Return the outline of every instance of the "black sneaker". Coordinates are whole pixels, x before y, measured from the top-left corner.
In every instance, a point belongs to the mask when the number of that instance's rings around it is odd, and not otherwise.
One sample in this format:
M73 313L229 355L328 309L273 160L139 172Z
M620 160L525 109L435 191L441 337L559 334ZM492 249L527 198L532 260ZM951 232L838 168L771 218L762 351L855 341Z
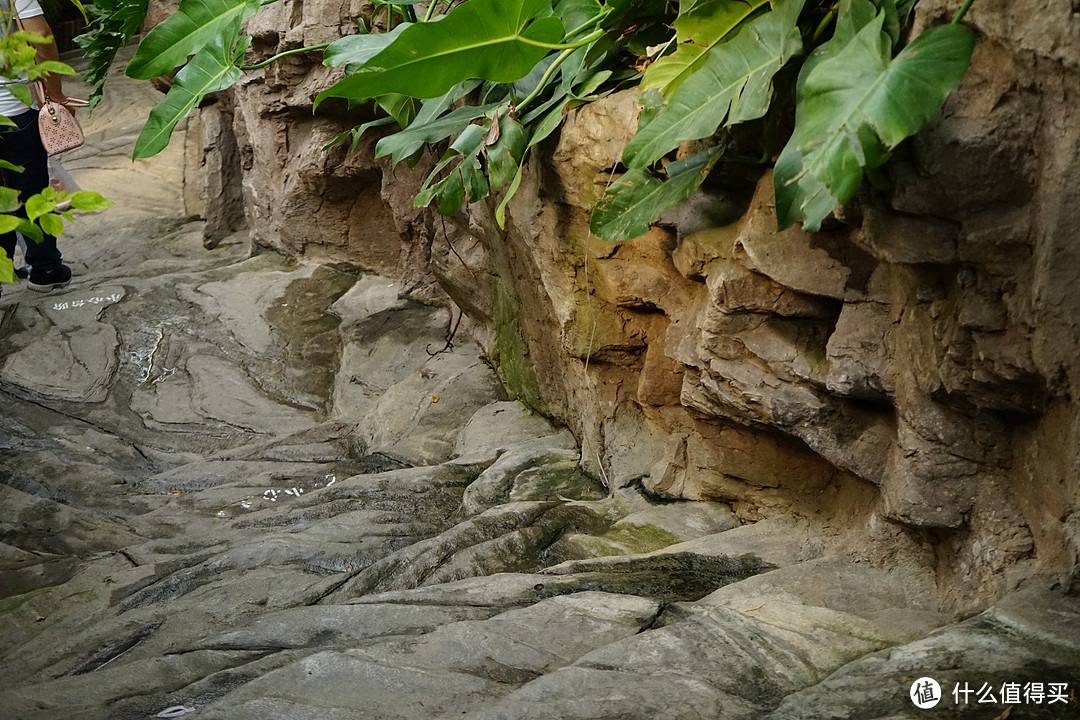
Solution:
M71 279L72 273L68 266L62 264L53 268L46 270L34 267L31 271L29 277L28 287L32 290L39 292L50 292L51 290L63 287L69 284Z

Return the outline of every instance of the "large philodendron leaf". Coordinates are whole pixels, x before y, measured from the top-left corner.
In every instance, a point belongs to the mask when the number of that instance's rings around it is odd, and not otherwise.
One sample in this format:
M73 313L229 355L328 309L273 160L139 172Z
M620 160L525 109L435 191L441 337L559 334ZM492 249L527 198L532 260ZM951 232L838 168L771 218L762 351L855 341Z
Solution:
M783 216L784 227L799 219L806 230L815 231L833 206L824 210L824 203L803 195L806 187L825 186L838 204L849 200L861 184L864 170L881 166L888 151L924 127L935 116L950 93L958 86L969 66L975 40L970 30L956 23L927 30L890 61L891 39L882 29L885 16L883 12L861 30L840 52L816 64L803 84L797 126L773 177L778 205L789 209Z
M152 110L135 146L133 159L147 158L156 154L166 147L175 127L207 94L227 88L239 80L243 72L234 64L241 59L251 39L245 37L235 51L221 46L222 38L218 38L214 43L199 52L177 75L172 86L164 99Z
M606 241L619 242L639 237L648 231L652 222L662 211L687 199L704 181L722 153L720 146L699 153L685 160L670 164L667 169L669 178L662 181L645 168L633 168L614 182L594 208L589 227L595 235Z
M327 97L370 98L389 93L399 93L421 98L438 97L459 83L471 78L481 78L497 82L512 82L525 76L551 50L528 43L559 43L564 33L562 22L551 15L550 0L470 0L455 8L439 22L417 23L404 30L396 40L365 63L359 71L348 76L316 97L316 105Z
M683 82L655 117L640 129L624 150L623 161L628 167L647 167L685 141L709 137L724 123L730 125L761 117L766 113L771 101L773 75L793 56L803 49L797 21L804 0L776 0L775 9L744 24L732 38L713 49L700 70Z
M187 62L188 58L213 43L216 39L225 35L223 45L231 47L235 40L242 20L255 14L260 6L260 0L181 0L179 7L171 16L150 31L142 41L126 70L128 76L138 79L151 79L168 73L178 66Z
M323 64L329 67L337 67L343 65L361 65L374 57L391 43L406 29L413 24L405 22L398 25L386 33L367 33L350 35L340 38L329 45L325 50Z
M648 67L641 81L641 90L658 89L668 97L689 77L703 66L709 51L726 38L733 30L756 10L766 4L767 0L707 0L696 4L688 12L684 1L681 14L674 23L678 42L675 52L661 58Z
M779 227L785 228L804 217L826 216L839 204L826 186L815 177L803 171L803 156L794 142L789 142L775 162L774 178L784 178L785 188L776 191L776 210ZM820 63L841 53L864 27L875 20L878 11L870 0L840 0L837 6L838 14L832 38L814 50L804 61L799 74L796 89L796 129L804 124L805 102L805 85L808 77Z

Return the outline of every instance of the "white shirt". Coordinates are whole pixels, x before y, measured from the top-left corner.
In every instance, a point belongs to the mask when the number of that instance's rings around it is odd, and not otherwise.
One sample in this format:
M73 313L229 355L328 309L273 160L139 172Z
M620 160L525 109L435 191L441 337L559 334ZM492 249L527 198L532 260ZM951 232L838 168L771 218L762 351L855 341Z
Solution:
M19 100L7 89L6 85L0 84L0 116L11 117L25 112L30 108ZM24 19L43 15L43 11L36 0L14 0L20 18ZM0 5L6 11L10 6L10 0L0 0ZM0 22L0 37L6 36L6 31ZM1 77L0 82L13 82Z

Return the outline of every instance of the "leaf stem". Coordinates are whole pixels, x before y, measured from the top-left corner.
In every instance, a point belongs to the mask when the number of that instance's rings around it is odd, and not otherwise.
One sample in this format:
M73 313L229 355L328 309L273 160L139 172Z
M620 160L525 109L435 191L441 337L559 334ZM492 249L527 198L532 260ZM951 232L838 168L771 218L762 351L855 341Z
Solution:
M428 7L424 18L424 22L429 22L432 18L435 10L440 0L431 0Z
M519 42L536 47L545 48L553 50L572 50L589 44L603 36L607 32L601 29L593 32L581 39L572 43L547 43L530 39L522 36L515 38Z
M605 19L612 11L610 7L606 7L600 13L581 24L566 34L567 38L572 37L587 28L595 25Z
M568 48L558 55L541 78L531 93L516 105L515 111L519 113L526 107L536 100L545 88L545 86L559 66L572 54L576 48Z
M324 49L332 43L328 42L311 46L307 46L286 51L277 54L257 64L245 66L240 66L239 69L245 71L260 69L276 61L288 56L302 53L314 50Z
M837 15L837 10L834 8L828 12L817 26L812 36L812 43L815 45L822 35Z
M967 0L957 13L953 20L951 24L959 24L970 8L974 1L975 0Z

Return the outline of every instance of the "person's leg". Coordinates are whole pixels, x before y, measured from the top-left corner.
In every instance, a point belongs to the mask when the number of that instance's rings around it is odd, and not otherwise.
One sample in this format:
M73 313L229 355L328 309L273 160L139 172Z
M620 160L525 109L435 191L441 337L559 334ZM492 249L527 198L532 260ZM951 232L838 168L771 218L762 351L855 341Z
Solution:
M48 157L41 142L37 122L37 110L30 110L11 118L18 127L0 130L0 158L24 168L23 172L5 171L5 185L18 191L22 201L49 185ZM41 242L27 241L25 259L30 266L46 273L55 272L62 264L62 258L55 237L45 234ZM10 233L10 251L8 247L9 238L5 236L0 242L11 259L15 245L15 234ZM21 208L14 214L25 217L25 210Z
M17 232L17 243L18 247L17 252L21 252L22 259L22 263L14 269L16 276L22 279L26 279L32 267L26 260L27 243L22 234Z

